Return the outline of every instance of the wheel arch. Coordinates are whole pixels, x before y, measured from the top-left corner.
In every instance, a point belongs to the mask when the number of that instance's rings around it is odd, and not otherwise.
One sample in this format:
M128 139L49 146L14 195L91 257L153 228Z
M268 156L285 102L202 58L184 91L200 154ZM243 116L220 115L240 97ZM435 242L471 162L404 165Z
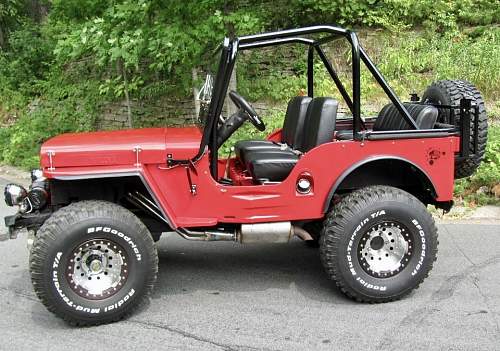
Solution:
M137 191L150 198L160 211L165 223L171 228L175 228L171 219L161 206L160 202L144 177L139 172L123 172L121 173L109 173L86 175L73 175L57 176L50 178L50 189L51 203L56 206L68 204L75 201L92 200L104 200L119 204L126 196L129 191Z
M423 169L413 162L405 158L394 156L378 156L364 159L352 165L348 168L340 175L332 186L325 200L323 207L324 214L329 210L333 198L336 193L345 193L363 187L373 185L385 185L397 187L408 192L416 197L426 204L435 202L437 195L436 189L431 179ZM389 172L390 169L395 169L395 172ZM369 173L369 177L364 175Z

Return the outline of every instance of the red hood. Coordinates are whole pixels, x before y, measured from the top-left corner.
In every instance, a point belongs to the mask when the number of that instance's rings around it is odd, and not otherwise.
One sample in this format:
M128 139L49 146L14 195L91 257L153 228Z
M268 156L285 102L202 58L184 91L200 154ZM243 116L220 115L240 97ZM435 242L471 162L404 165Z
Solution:
M197 127L185 127L183 128L156 128L78 133L63 134L50 139L41 146L41 167L46 168L50 167L49 153L52 153L52 167L74 167L97 166L126 165L132 165L136 163L136 147L140 147L139 160L140 164L157 163L165 163L167 153L173 154L173 158L179 159L193 157L199 149L201 134Z

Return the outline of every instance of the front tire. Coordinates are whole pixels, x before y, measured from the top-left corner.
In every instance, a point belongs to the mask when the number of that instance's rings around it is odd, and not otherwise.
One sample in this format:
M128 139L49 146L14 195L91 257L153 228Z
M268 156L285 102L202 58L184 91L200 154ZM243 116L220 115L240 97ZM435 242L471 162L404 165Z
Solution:
M428 275L436 258L437 252L437 231L433 218L418 199L402 190L386 186L371 186L353 192L345 197L333 207L326 220L320 242L320 257L328 275L346 296L361 302L385 302L399 299L418 287Z
M118 205L103 201L83 201L74 203L55 212L38 231L30 256L30 273L35 292L46 308L72 325L96 325L120 320L147 301L156 279L158 268L158 257L151 234L141 221L129 211Z

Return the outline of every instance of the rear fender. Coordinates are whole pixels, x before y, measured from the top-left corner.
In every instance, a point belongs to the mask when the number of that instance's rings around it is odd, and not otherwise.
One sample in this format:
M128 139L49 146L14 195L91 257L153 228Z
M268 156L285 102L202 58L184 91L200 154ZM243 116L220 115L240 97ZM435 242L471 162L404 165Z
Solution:
M436 189L429 175L420 167L416 164L402 157L390 156L380 156L362 160L354 164L343 172L333 185L330 190L325 200L322 212L326 213L329 209L333 198L336 193L349 190L350 186L362 187L372 185L385 185L394 186L400 188L405 186L397 176L392 177L374 176L373 172L366 177L362 177L366 172L379 168L383 174L382 170L387 171L383 166L388 166L384 163L391 162L398 166L393 169L410 169L414 171L416 178L413 179L415 183L421 186L418 194L413 191L408 191L418 198L425 201L425 198L430 203L435 201L437 194Z

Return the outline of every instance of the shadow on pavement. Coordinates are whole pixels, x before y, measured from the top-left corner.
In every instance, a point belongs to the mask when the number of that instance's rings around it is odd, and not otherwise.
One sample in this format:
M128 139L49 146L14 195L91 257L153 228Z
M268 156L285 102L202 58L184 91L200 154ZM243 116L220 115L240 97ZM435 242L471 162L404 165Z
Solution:
M320 261L318 249L307 247L302 241L293 241L288 244L261 244L243 245L236 243L219 242L205 243L191 243L171 236L159 240L158 249L160 262L158 279L153 297L191 293L199 290L208 291L215 295L221 292L234 292L261 291L269 289L295 289L307 298L319 301L340 304L352 303L336 287L332 281L328 280Z

